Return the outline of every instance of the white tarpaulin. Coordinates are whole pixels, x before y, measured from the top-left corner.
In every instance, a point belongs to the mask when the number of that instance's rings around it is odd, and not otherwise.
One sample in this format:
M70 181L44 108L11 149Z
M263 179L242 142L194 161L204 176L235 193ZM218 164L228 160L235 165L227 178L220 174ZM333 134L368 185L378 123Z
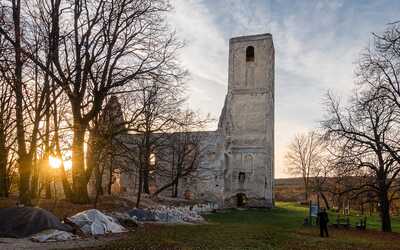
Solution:
M94 209L90 209L79 213L67 219L71 220L75 224L79 226L82 231L86 234L97 235L101 235L109 233L120 233L128 231L122 226L113 218L104 214L98 210Z
M58 229L47 229L49 230L45 230L32 236L31 235L31 240L37 242L55 242L62 241L71 240L79 238L79 237L69 232L57 230Z

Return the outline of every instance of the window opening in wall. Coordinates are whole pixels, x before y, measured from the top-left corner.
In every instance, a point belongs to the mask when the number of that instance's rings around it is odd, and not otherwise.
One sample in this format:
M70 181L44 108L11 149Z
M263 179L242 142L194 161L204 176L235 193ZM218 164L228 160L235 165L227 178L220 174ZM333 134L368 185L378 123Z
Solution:
M156 157L155 153L151 153L149 158L150 164L151 165L155 165L156 163Z
M246 49L246 62L253 62L255 58L254 53L254 47L252 46L248 46Z
M239 181L240 184L244 184L245 180L245 173L244 172L240 172L238 177Z

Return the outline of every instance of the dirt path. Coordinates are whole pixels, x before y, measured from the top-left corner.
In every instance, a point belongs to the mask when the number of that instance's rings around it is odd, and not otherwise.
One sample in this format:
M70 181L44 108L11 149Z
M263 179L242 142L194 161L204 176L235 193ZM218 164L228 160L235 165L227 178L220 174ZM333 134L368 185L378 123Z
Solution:
M59 249L86 248L100 246L114 240L123 240L128 235L124 234L113 234L113 235L94 237L83 239L73 240L62 242L56 242L40 243L31 241L29 238L18 239L12 238L0 238L0 249L3 250L28 249L40 250L49 249Z

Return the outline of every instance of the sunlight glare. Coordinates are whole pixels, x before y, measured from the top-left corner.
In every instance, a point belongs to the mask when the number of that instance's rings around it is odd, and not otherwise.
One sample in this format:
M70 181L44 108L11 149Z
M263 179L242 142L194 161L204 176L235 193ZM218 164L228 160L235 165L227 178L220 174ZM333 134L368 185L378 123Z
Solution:
M72 169L72 164L71 160L68 160L64 161L64 166L65 170L69 170Z
M58 158L53 156L49 156L49 163L50 167L56 169L60 167L62 162L61 163L61 159Z

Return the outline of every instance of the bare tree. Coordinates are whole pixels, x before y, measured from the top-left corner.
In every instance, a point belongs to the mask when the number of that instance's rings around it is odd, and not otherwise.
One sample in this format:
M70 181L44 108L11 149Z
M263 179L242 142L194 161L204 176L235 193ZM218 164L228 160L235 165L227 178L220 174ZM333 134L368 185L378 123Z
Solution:
M113 183L113 175L117 169L114 159L120 157L120 152L118 149L118 144L115 143L116 137L126 135L127 131L125 127L126 122L123 115L121 106L116 96L111 96L107 102L104 108L97 118L97 119L92 122L89 135L87 158L88 165L93 165L96 190L96 197L105 193L111 194L111 187ZM105 190L104 189L103 180L106 175L108 178Z
M87 184L94 166L84 166L84 147L85 137L89 124L101 111L106 96L114 92L135 90L135 81L142 79L155 79L166 82L179 79L183 72L179 68L175 59L175 52L181 45L166 25L164 13L170 9L168 2L163 0L112 0L88 1L78 0L66 3L59 0L53 0L49 4L45 1L37 3L46 11L50 29L49 34L44 31L43 36L48 38L50 68L45 58L32 52L27 44L21 45L19 19L14 18L15 30L15 36L6 29L0 26L0 34L15 46L18 61L15 75L20 76L20 62L21 55L33 62L51 77L67 96L71 107L73 136L72 145L72 169L74 201L79 202L88 202ZM21 6L17 0L14 17L19 17ZM28 20L30 28L38 24ZM21 133L17 138L23 138Z
M138 170L139 178L137 204L139 204L142 192L149 194L150 192L149 188L150 172L154 167L150 160L151 155L158 151L158 148L164 146L177 124L181 106L185 100L181 97L182 85L178 85L170 86L158 81L144 81L141 86L141 91L136 93L136 109L133 113L134 119L130 119L131 123L128 126L128 130L137 135L134 140L137 158L134 162Z
M304 184L305 200L308 200L311 186L311 178L318 176L321 171L321 166L323 159L323 143L319 135L314 131L307 134L296 135L292 143L289 145L287 154L285 156L286 161L288 165L288 172L293 175L302 177Z
M188 110L178 115L175 119L178 121L172 133L165 135L168 137L164 145L158 147L155 156L157 156L157 163L156 174L163 184L159 185L158 189L151 196L155 196L172 186L172 196L177 198L179 191L181 180L185 178L191 182L185 184L189 185L193 184L196 179L196 174L200 169L200 162L205 149L204 140L204 133L201 132L209 121L209 118L203 119L194 112Z
M393 107L384 98L372 98L376 93L370 91L355 95L348 107L342 108L340 104L332 95L328 95L328 119L322 123L326 131L326 135L338 150L336 154L336 166L338 175L357 177L350 187L345 188L344 192L353 192L356 196L368 192L375 194L379 202L380 215L382 223L382 231L391 232L390 205L390 199L389 194L394 185L400 171L400 166L394 157L392 152L385 149L389 146L391 149L398 148L397 141L397 131L394 125L398 117Z
M23 55L23 42L25 38L30 36L22 31L25 26L22 21L22 4L20 0L11 0L2 2L1 9L2 13L0 21L0 33L7 36L2 36L2 40L8 42L12 49L9 52L8 56L2 58L2 69L7 68L7 74L3 74L3 79L7 78L13 91L13 103L15 103L15 116L18 166L19 182L19 197L21 202L25 204L31 204L31 184L32 171L36 162L37 144L39 136L39 125L47 108L45 101L45 96L49 90L48 86L40 84L37 77L38 75L32 68ZM40 44L32 51L35 53ZM35 34L36 30L32 30L31 34Z
M12 96L12 91L10 86L7 82L7 77L2 77L4 73L6 75L8 70L3 68L4 65L0 64L0 197L8 197L9 191L11 185L12 177L14 173L13 169L15 166L15 123L13 109L14 111ZM1 52L1 46L0 49Z

